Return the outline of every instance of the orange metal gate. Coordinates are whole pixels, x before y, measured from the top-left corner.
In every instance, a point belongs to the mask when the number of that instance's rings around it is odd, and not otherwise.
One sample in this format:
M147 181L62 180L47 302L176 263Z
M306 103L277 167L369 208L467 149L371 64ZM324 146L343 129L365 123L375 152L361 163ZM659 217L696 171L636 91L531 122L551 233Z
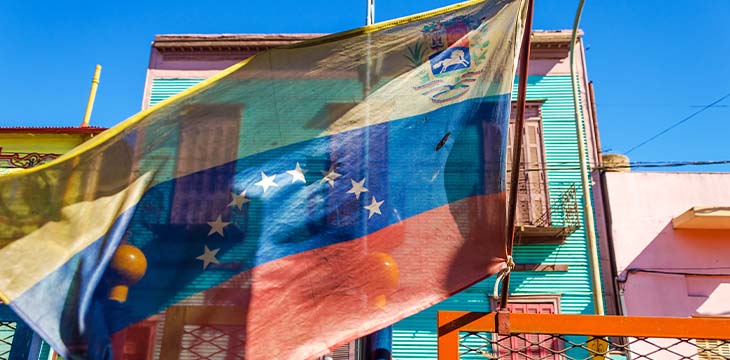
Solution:
M440 360L474 359L649 359L698 359L703 360L730 359L730 319L609 316L551 314L500 314L501 319L494 313L442 311L438 313L438 355Z

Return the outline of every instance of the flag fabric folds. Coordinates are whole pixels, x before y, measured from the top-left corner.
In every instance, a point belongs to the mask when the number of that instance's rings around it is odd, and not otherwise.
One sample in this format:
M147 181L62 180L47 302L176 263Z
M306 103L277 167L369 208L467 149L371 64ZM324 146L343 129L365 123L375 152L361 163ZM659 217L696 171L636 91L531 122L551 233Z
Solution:
M310 358L418 312L498 271L505 261L505 213L504 160L511 91L524 13L520 1L473 1L261 53L179 95L125 121L51 163L0 178L0 256L6 260L0 268L0 292L7 303L65 358L110 358L130 349L164 359L232 357L259 359ZM146 272L136 266L146 257Z

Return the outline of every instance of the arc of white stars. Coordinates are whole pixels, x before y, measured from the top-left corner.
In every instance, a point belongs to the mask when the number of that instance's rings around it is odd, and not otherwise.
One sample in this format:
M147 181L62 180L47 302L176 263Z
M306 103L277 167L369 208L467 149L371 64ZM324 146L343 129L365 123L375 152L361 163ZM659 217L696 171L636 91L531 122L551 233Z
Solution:
M212 263L216 264L220 264L216 256L220 249L214 249L212 250L207 247L207 245L204 245L204 253L195 259L203 261L203 269L206 270L208 266Z
M341 176L343 175L340 174L335 172L335 167L333 164L328 171L322 171L323 176L324 176L322 180L321 179L321 183L328 182L331 187L334 187L334 181Z
M265 194L267 190L271 187L278 187L279 185L274 182L275 176L277 175L267 176L263 171L261 172L262 180L254 184L257 186L263 187L263 191Z
M218 215L217 219L215 221L207 222L207 224L212 227L211 228L208 234L208 236L213 235L211 234L217 233L221 235L222 236L224 236L223 228L230 224L230 222L223 222L221 218L221 215Z
M299 163L297 161L295 169L287 171L286 172L292 176L291 184L292 183L296 183L294 182L301 181L302 183L306 183L306 178L305 180L304 174L306 171L301 168Z
M371 204L363 207L369 211L368 219L369 219L375 214L383 215L382 214L380 210L380 206L384 203L384 200L379 201L378 202L374 196L373 195Z
M240 210L242 209L242 205L249 202L251 200L246 197L246 190L245 190L239 194L231 193L231 194L233 198L232 201L226 206L235 206Z
M364 187L365 178L364 177L361 181L357 182L355 180L351 179L352 188L346 192L355 194L357 200L358 199L359 201L359 197L361 193L370 191L368 189Z

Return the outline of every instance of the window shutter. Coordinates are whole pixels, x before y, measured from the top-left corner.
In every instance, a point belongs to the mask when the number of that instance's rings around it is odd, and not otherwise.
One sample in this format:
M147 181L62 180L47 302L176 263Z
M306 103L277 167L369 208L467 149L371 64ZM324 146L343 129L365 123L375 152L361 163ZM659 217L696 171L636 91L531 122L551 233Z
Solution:
M524 225L537 225L543 214L548 214L549 203L543 146L542 125L539 106L532 106L526 107L520 169L517 202L517 224ZM514 121L515 111L512 111L512 118L509 125L507 151L507 192L511 191L509 182L513 153L512 145L514 140L515 123ZM548 217L543 225L550 224Z
M357 349L356 342L354 341L347 344L341 346L333 350L333 352L324 356L318 359L327 359L331 358L333 360L353 360L357 359L356 353Z
M349 360L354 359L354 343L349 343L339 347L333 351L332 356L333 360Z
M716 340L696 339L696 346L698 347L699 357L700 360L724 360L730 358L730 343L722 340Z
M525 123L524 146L523 154L525 155L524 165L528 174L525 178L526 188L526 195L529 201L530 221L533 222L537 220L544 214L548 214L546 181L543 151L541 121L529 121Z
M205 126L193 121L194 116L184 117L179 125L186 131L180 131L176 168L176 175L188 174L176 181L171 218L171 223L197 223L201 224L214 220L230 201L230 192L220 190L221 185L230 187L235 169L235 163L225 164L236 158L242 110L240 106L206 105L195 105L187 113L208 118ZM190 173L198 169L205 169L217 166L215 170L202 173ZM206 204L202 209L201 204Z

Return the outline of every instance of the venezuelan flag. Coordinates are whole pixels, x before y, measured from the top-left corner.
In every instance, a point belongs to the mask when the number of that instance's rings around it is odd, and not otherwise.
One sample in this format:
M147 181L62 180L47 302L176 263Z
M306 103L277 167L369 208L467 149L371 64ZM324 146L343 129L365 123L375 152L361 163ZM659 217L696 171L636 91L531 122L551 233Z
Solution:
M4 300L65 358L111 358L135 346L146 355L168 359L221 356L254 359L311 358L421 310L498 271L505 259L505 223L504 160L511 91L524 11L520 0L469 2L269 51L248 59L197 86L110 129L51 163L0 177L0 291Z

